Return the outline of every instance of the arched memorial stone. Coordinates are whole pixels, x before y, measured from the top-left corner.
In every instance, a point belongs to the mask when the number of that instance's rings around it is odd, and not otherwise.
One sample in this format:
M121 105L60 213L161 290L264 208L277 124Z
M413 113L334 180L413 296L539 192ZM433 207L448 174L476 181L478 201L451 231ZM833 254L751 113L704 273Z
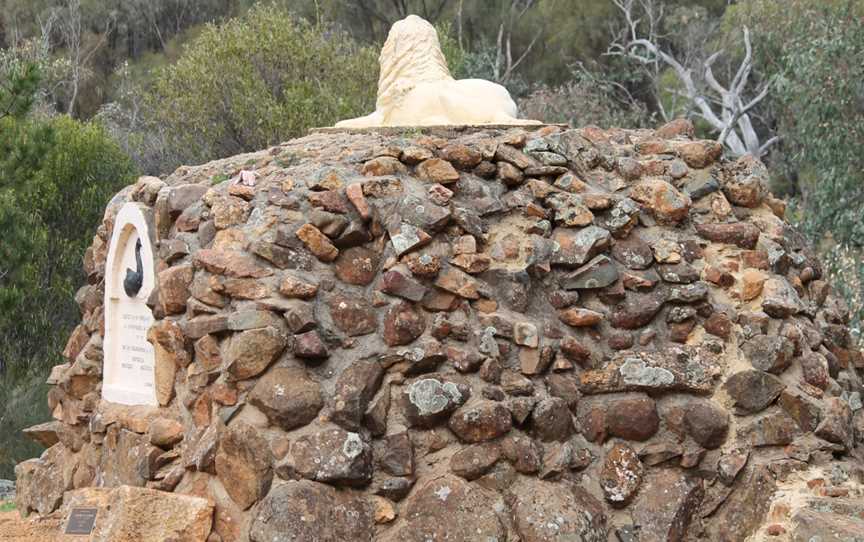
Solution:
M131 202L124 205L117 215L109 247L106 270L105 301L104 378L101 396L108 401L131 405L156 405L153 345L146 340L147 332L153 322L153 313L146 303L155 285L155 270L151 236L152 226L151 212L144 206Z

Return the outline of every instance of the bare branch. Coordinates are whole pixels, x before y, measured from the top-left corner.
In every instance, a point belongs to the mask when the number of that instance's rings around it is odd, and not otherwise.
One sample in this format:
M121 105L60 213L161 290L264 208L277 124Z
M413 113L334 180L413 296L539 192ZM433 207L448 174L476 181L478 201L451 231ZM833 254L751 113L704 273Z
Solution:
M643 66L654 87L661 115L668 119L659 95L664 92L686 99L695 109L693 113L703 118L719 135L717 141L725 146L735 155L750 153L760 157L777 140L775 136L762 145L749 113L770 93L770 83L764 86L755 97L745 103L743 97L750 80L753 67L753 52L748 27L743 29L745 55L727 88L715 76L712 67L723 54L722 49L699 60L700 68L694 68L692 56L681 61L663 48L659 34L664 7L655 0L638 0L639 16L635 12L637 7L636 0L611 0L623 16L623 29L613 33L613 40L605 54L627 58ZM671 90L662 85L660 80L663 73L660 66L672 69L684 91ZM699 74L700 80L694 79L694 70Z

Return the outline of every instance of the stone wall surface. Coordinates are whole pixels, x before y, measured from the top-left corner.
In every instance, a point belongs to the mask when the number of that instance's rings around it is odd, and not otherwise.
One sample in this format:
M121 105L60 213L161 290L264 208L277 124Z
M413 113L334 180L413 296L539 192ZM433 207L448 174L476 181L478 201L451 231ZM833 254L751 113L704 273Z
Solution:
M88 282L76 295L83 315L64 352L68 362L53 369L48 400L55 419L29 431L50 449L17 468L19 510L47 514L60 507L70 489L132 485L206 498L214 505L210 541L608 540L738 540L771 534L804 541L822 523L844 536L861 536L861 444L864 433L860 375L864 359L850 339L847 309L823 278L821 265L801 235L783 221L784 203L767 193L767 169L752 157L729 160L716 142L694 139L690 123L678 121L654 130L542 127L320 132L256 153L177 170L165 179L143 178L114 197L84 259ZM156 406L122 406L101 400L104 276L114 216L130 200L149 210L155 232L156 287L147 302L156 320L147 335L155 350ZM808 498L782 503L775 496L794 486Z

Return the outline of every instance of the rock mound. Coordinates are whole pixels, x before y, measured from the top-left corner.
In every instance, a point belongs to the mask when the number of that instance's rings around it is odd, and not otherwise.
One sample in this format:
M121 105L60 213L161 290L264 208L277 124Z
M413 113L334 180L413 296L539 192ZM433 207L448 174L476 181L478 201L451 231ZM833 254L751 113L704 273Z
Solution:
M48 400L56 421L32 433L51 446L42 457L18 465L19 510L49 513L60 505L67 490L92 486L141 486L211 499L215 506L210 540L609 540L742 540L754 533L782 532L803 541L821 520L842 534L861 533L858 505L843 503L862 496L861 440L864 435L860 375L864 358L850 340L847 309L823 279L822 267L801 235L783 221L784 204L767 193L765 167L754 158L725 159L717 143L692 139L692 125L678 121L654 132L546 127L319 132L264 151L176 171L166 179L144 178L114 197L84 261L89 283L77 293L83 317L64 351L68 363L54 368ZM100 400L104 366L117 362L102 352L108 244L119 208L135 201L152 224L156 279L150 299L156 406L123 406ZM791 504L772 495L787 486L805 496Z

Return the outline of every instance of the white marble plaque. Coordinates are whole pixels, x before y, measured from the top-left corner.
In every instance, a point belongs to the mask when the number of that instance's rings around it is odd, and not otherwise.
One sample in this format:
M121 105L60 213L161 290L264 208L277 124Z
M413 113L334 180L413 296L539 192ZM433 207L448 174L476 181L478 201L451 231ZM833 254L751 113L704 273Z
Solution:
M145 215L149 209L131 201L122 207L116 218L106 263L104 360L102 398L108 401L130 405L156 405L153 346L146 339L147 332L153 322L153 315L146 302L155 285L155 271L150 222Z

